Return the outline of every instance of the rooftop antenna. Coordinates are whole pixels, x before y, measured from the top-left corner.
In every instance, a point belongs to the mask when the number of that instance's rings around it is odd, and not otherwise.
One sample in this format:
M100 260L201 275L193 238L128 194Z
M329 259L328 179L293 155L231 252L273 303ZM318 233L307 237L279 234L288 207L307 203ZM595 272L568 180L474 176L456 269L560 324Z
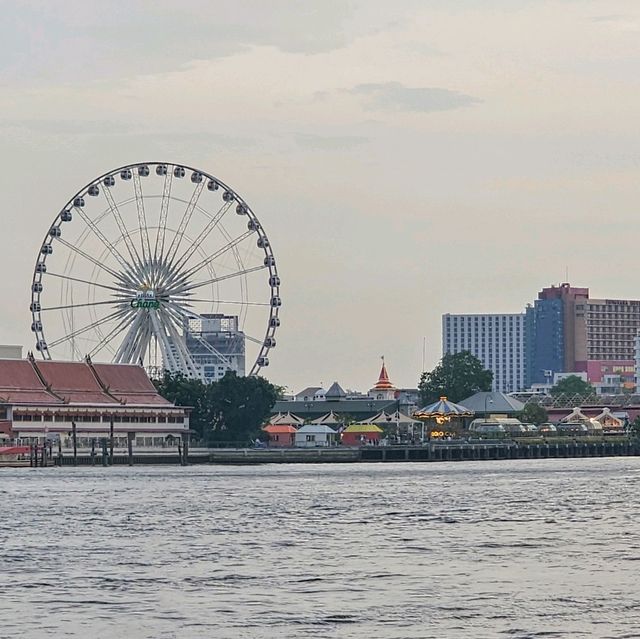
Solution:
M569 265L565 266L565 282L568 283L569 283L569 268L568 266Z

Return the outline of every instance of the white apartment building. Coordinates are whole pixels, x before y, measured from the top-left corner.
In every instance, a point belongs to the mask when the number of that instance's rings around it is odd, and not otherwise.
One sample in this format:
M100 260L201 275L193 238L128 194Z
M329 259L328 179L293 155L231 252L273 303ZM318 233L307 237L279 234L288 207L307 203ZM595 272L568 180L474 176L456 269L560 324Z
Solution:
M442 354L454 354L463 351L469 351L480 360L485 368L493 372L493 390L507 393L525 390L525 313L518 314L482 314L464 315L444 314L442 318Z

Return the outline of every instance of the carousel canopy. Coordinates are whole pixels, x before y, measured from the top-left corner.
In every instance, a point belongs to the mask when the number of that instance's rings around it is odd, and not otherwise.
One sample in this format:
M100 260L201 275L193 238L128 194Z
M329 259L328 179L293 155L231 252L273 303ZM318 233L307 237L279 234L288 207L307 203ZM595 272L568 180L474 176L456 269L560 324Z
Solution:
M474 412L462 405L453 403L443 396L438 401L415 412L413 416L418 419L426 419L440 417L469 417L474 415Z

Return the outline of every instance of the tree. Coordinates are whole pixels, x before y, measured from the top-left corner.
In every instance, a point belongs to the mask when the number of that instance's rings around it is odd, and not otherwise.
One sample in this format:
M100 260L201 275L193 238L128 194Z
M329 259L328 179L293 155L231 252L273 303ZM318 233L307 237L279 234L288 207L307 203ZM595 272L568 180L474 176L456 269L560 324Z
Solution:
M528 423L536 425L539 425L548 421L548 414L544 407L536 403L526 403L524 409L519 415L519 419L524 423Z
M478 392L491 390L493 375L491 371L484 369L480 360L468 351L463 351L458 353L444 355L439 364L431 371L422 373L418 387L420 392L423 405L436 401L440 396L445 396L453 402L457 402Z
M629 432L635 437L640 437L640 415L639 415L630 423L629 428Z
M159 394L179 406L192 408L189 418L190 428L198 433L202 439L208 427L208 409L206 397L207 393L207 385L200 380L188 378L181 373L165 371L163 377L153 382Z
M266 379L257 376L245 377L239 377L233 372L229 370L222 379L215 383L209 385L207 396L207 404L211 426L208 435L209 440L213 441L245 444L261 433L261 427L269 416L272 407L281 394L281 389L269 383Z
M579 396L584 398L595 394L595 389L590 383L585 381L577 375L570 375L558 381L556 385L551 388L550 393L553 396L558 396L562 395L569 396Z
M275 401L281 397L282 388L271 384L262 377L239 377L233 372L229 372L219 381L207 384L199 380L190 379L179 373L165 372L162 378L153 382L161 395L179 406L191 407L190 420L190 428L198 433L200 439L210 442L225 442L236 445L244 445L260 434L260 428L269 415Z

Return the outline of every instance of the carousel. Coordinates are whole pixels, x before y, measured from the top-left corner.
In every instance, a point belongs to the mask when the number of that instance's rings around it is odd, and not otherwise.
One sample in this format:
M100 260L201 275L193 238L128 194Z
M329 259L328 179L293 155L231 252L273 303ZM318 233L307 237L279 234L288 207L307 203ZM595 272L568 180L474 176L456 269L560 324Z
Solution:
M474 416L474 412L459 404L454 403L450 401L445 396L441 396L438 401L419 410L414 413L413 417L425 424L426 432L429 439L438 439L458 437L460 432L465 429L465 419L470 418Z

